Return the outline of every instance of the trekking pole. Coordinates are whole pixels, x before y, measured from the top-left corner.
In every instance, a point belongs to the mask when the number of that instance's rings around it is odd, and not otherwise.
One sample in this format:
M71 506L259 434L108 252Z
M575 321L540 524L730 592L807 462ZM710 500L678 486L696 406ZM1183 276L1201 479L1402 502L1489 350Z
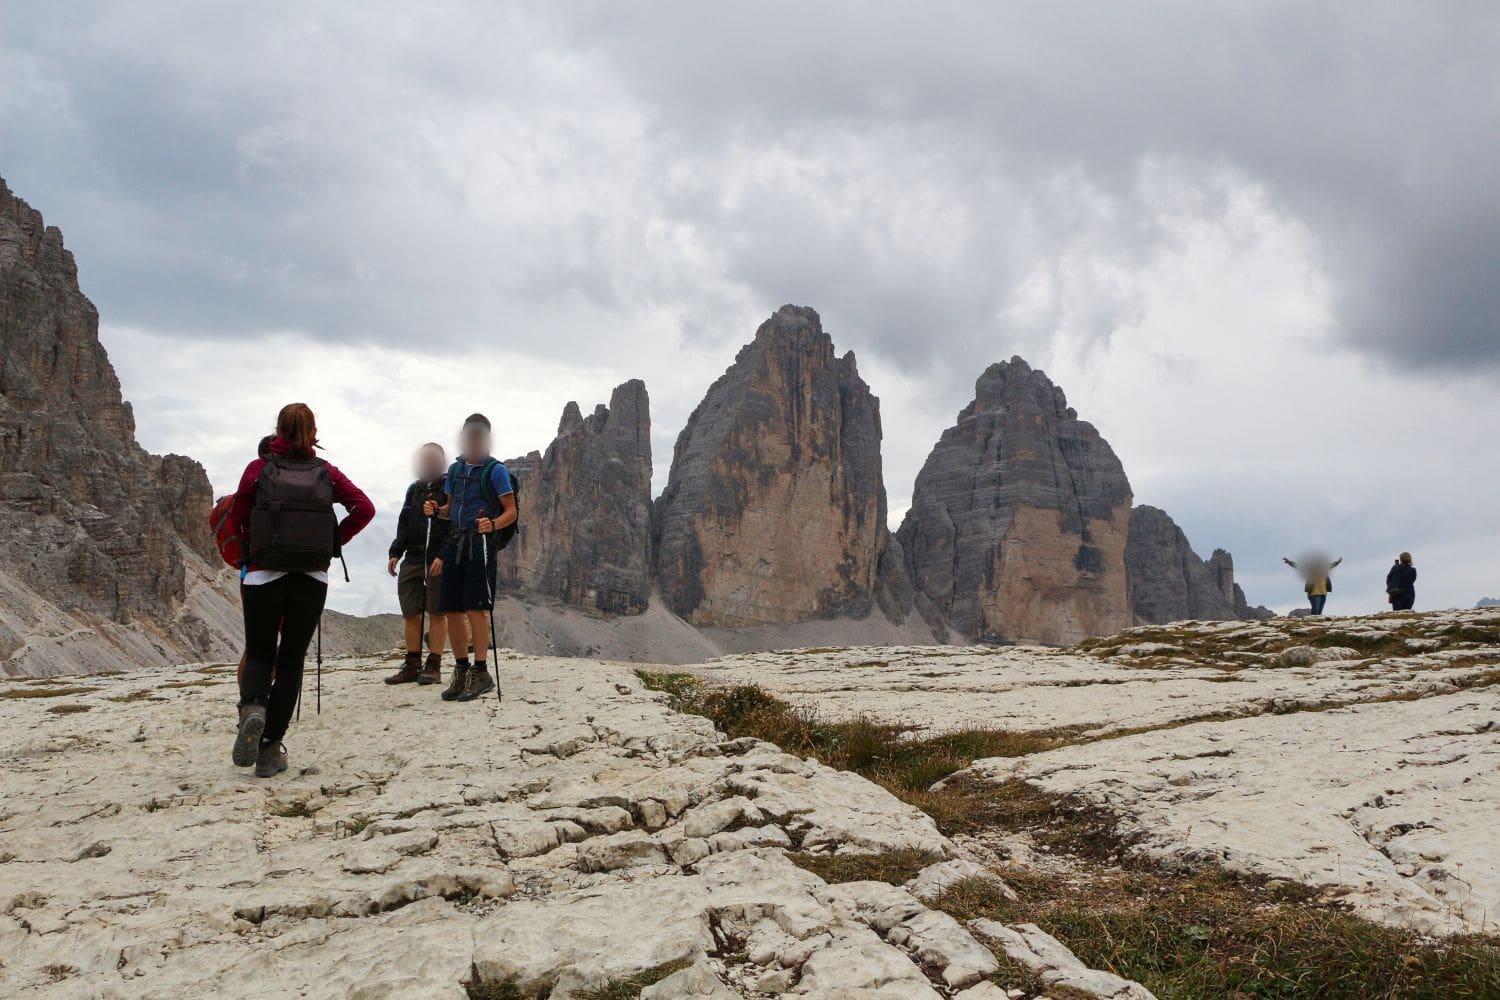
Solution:
M317 689L316 702L316 714L320 715L321 709L321 668L322 664L321 641L321 614L317 625L316 652L317 679L316 684Z
M429 601L430 540L433 517L425 512L425 503L433 498L430 490L424 494L423 506L426 523L424 540L423 561L421 575L423 583L423 593L419 634L419 654L424 641L431 652L431 643L427 636L427 616L426 607Z
M495 598L490 579L490 569L488 565L487 535L481 535L484 560L483 570L487 593L490 606L488 613L490 636L490 656L494 663L495 676L497 695L497 701L503 701L503 696L500 681L496 648L497 644L494 617L494 608Z

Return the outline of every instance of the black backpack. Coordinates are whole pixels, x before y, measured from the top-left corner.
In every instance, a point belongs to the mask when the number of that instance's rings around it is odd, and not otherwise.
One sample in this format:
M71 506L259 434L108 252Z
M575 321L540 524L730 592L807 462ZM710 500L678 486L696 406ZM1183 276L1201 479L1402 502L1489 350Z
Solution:
M334 509L332 481L325 462L316 458L300 461L272 455L263 468L257 483L255 503L250 515L248 561L264 569L289 572L314 572L326 570L333 559L340 556L337 516Z
M500 462L491 456L479 470L481 500L486 504L486 515L492 517L498 514L492 505L498 503L498 497L494 492L493 471ZM510 525L491 535L495 540L495 548L497 552L506 548L515 537L519 524L519 494L521 486L518 476L509 472L513 495L517 505L517 519ZM461 474L464 464L461 458L452 464L449 473L450 494L464 478Z

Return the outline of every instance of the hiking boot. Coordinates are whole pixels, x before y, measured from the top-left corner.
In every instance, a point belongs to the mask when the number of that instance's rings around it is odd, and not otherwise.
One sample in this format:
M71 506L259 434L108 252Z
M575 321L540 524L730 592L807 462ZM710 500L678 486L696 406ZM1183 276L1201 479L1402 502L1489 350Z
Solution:
M283 743L261 744L255 762L255 776L261 778L272 777L288 769L288 756Z
M441 698L446 701L452 701L458 698L464 691L467 685L467 678L471 667L468 662L461 660L455 663L451 680L449 685L441 694Z
M465 702L475 700L496 688L496 683L486 668L482 665L476 665L468 674L466 685L462 693L457 696L456 700Z
M242 705L239 710L239 724L235 741L232 750L232 760L235 766L247 767L255 763L261 736L266 726L266 707L258 704Z
M420 686L441 683L441 655L437 653L429 653L426 659L425 665L417 677L417 682Z
M418 681L421 671L421 654L408 652L406 656L402 667L394 674L385 678L385 683L391 685L414 682Z

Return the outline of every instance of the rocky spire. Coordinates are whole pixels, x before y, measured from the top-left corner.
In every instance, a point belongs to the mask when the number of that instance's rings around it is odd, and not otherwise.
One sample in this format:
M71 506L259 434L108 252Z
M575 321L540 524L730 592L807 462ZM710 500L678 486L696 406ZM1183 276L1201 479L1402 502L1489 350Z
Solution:
M1157 624L1187 620L1226 620L1267 617L1271 613L1262 608L1250 608L1242 590L1235 582L1232 555L1218 548L1207 561L1197 557L1184 533L1166 512L1144 504L1132 510L1126 556L1127 579L1132 610L1137 622Z
M697 625L744 626L863 616L871 611L881 586L880 560L888 544L880 449L881 429L878 401L858 373L852 352L839 357L815 310L787 304L766 321L695 410L677 441L668 484L655 510L656 570L661 597L672 611Z
M631 380L615 388L608 406L601 405L585 418L575 401L565 406L556 437L544 453L534 452L506 463L519 482L518 496L522 515L516 539L501 555L499 573L503 587L522 594L554 599L591 613L638 614L646 610L651 592L650 561L651 458L649 400L644 382Z
M975 399L941 437L916 479L912 505L898 533L919 608L935 628L948 628L963 640L1067 643L1087 636L1114 632L1131 624L1124 560L1132 491L1120 462L1092 425L1078 419L1059 387L1019 358L991 366L977 379Z

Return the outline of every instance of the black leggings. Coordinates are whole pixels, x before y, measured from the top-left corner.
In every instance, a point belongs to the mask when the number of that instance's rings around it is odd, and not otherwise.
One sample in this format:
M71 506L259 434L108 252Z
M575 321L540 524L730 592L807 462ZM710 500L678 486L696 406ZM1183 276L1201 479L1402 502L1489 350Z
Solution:
M241 587L246 643L246 667L241 685L240 705L259 704L267 706L267 723L262 739L268 743L279 742L284 736L300 693L305 655L318 625L327 593L327 584L301 573L290 573L269 583Z

